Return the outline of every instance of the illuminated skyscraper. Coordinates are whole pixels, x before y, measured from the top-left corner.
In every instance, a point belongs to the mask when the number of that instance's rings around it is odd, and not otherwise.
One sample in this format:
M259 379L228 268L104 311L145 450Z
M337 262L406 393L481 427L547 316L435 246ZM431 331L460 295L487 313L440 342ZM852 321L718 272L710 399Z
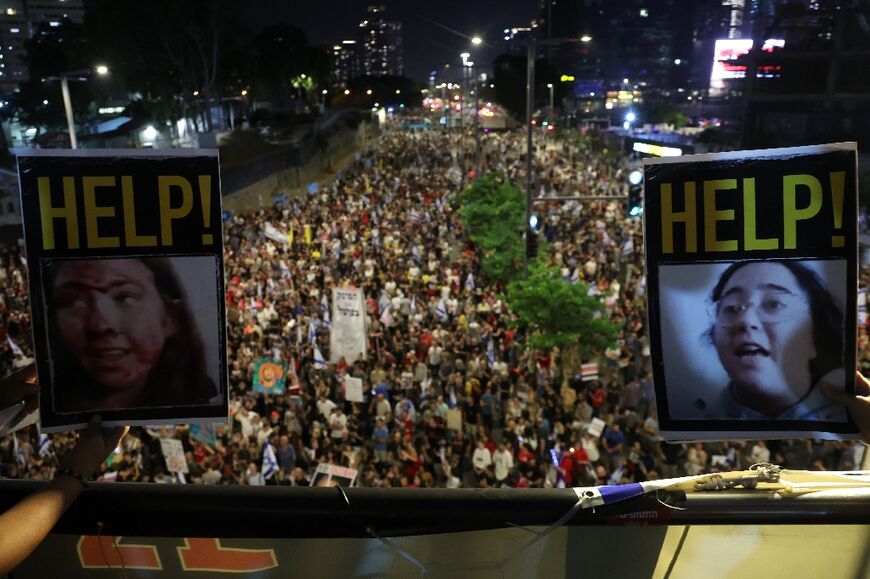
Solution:
M52 27L59 26L65 18L74 23L82 23L84 16L84 0L0 0L0 93L9 94L22 82L28 80L28 71L24 61L25 51L24 44L26 40L38 32L40 24L45 23Z
M360 41L361 73L368 76L402 76L404 72L402 52L402 23L385 20L385 6L369 6L367 18L360 22Z

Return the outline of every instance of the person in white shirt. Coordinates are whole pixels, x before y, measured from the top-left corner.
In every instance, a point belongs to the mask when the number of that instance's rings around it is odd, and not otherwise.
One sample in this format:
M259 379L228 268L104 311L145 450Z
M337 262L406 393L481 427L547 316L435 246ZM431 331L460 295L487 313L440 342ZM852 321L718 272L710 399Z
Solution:
M497 449L492 458L494 466L494 472L497 485L504 485L506 480L514 466L513 456L508 449L505 441L501 441Z
M476 448L472 456L472 462L474 470L478 477L484 476L487 470L492 464L492 459L491 452L486 447L483 440L478 440Z
M324 419L329 420L333 410L336 406L336 404L330 400L326 398L325 394L321 394L317 402L317 408L318 412Z

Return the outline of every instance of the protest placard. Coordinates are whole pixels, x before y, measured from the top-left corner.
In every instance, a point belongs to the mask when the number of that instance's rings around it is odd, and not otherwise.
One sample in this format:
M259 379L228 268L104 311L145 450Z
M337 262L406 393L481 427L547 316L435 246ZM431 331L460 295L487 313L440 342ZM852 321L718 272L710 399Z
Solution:
M366 359L366 321L363 292L358 288L333 288L332 293L332 311L330 333L330 363L337 363L342 357L349 365L361 358Z
M253 375L253 389L255 392L273 395L284 394L287 374L285 365L283 361L269 358L260 358L254 362Z
M591 362L589 363L585 363L581 365L581 373L582 381L594 381L599 379L599 366L597 362Z
M662 435L669 440L769 437L852 438L858 433L845 408L832 402L818 388L822 380L848 392L854 390L857 288L857 151L855 143L838 144L645 160L645 241L648 283L648 304L654 379Z
M99 412L105 425L193 422L227 418L226 351L220 194L217 151L84 151L36 150L17 157L37 363L41 386L41 425L45 433L85 426L90 416Z
M448 409L446 419L447 428L454 431L461 432L462 430L462 411L459 409Z
M606 425L605 421L596 417L592 418L591 422L587 428L587 432L591 435L597 438L600 438L603 432Z
M345 400L352 402L364 402L363 382L362 379L348 376L344 377L345 393Z
M170 472L187 474L189 472L188 465L184 451L183 446L181 441L173 438L161 438L160 443L161 449L166 462L167 470Z
M354 485L358 472L357 470L326 463L319 463L311 482L311 487L334 487L336 486L349 487Z

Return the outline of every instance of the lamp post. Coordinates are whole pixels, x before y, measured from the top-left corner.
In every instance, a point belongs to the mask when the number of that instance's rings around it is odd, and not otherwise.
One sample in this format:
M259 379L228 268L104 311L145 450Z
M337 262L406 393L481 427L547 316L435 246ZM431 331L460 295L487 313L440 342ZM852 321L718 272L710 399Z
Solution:
M77 143L73 113L68 83L70 80L83 82L88 80L89 76L94 73L101 75L108 75L108 67L101 65L90 69L81 69L63 72L56 76L47 77L42 80L60 80L61 84L62 97L64 105L70 140L71 149L77 149Z
M548 120L552 125L554 113L554 85L548 82L547 87L549 90L549 109Z

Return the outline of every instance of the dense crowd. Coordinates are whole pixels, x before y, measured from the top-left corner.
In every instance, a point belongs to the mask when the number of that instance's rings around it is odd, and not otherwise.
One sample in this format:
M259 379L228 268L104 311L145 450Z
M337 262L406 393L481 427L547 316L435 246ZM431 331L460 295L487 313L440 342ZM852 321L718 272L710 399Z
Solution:
M388 131L353 161L332 184L302 198L291 198L249 213L233 215L224 223L230 421L207 438L185 426L133 428L113 457L101 468L103 480L299 486L309 484L319 463L355 468L359 485L378 487L552 487L618 483L743 468L760 461L798 469L853 469L863 448L852 443L808 440L665 444L659 438L646 327L643 243L640 218L628 217L620 200L562 201L548 204L542 217L551 259L569 283L582 283L604 300L606 315L621 327L617 344L599 355L597 377L564 374L559 351L532 351L500 294L505 289L486 280L479 253L465 238L452 198L468 176L457 167L475 143L467 136L435 131ZM624 195L628 159L595 151L581 139L562 140L550 135L535 147L535 190L546 196ZM4 332L3 373L27 362L31 351L25 268L16 247L0 253L0 328ZM367 359L315 365L315 351L329 359L328 303L334 286L362 288L368 314ZM73 435L40 437L34 426L0 440L0 474L7 477L48 478ZM481 145L483 170L498 171L520 185L525 180L524 135L508 132L486 134ZM253 366L261 357L284 359L300 388L275 396L253 392ZM184 477L168 472L159 439L181 439L190 471ZM345 376L363 379L366 402L345 400ZM859 359L869 361L870 341L863 325L859 331ZM267 226L288 234L286 243L264 235ZM267 445L273 449L277 468L263 468ZM602 433L591 427L595 418L605 421Z

